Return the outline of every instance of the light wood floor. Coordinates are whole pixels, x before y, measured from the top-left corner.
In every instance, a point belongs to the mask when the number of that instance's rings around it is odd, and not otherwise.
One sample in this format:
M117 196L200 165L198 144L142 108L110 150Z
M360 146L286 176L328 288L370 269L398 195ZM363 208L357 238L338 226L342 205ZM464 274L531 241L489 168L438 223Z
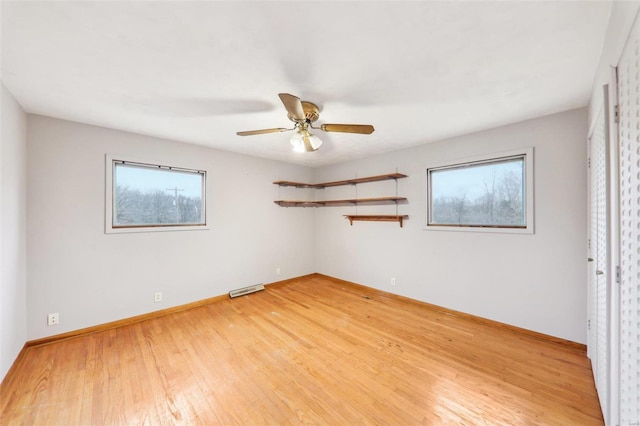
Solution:
M0 391L1 424L73 425L78 424L244 424L537 425L603 425L588 360L582 350L451 315L377 291L313 276L257 293L70 340L29 348L23 363L17 368L15 379Z

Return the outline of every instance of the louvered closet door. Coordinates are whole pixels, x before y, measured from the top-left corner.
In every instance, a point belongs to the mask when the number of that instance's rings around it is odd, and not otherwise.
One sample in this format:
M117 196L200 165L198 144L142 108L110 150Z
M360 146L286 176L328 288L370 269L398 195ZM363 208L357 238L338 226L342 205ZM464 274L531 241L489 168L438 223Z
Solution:
M607 182L607 139L605 119L603 108L600 112L590 140L591 156L590 178L591 182L591 226L590 231L591 253L593 260L590 270L591 299L592 303L590 316L591 321L590 326L591 344L596 344L591 353L594 376L603 413L606 419L608 414L609 380L608 369L609 324L608 320L609 306L607 270L608 251Z
M620 302L619 393L620 425L640 425L640 22L637 18L618 65L619 138L620 222Z
M602 106L595 125L595 126L589 138L589 198L590 205L589 218L589 299L588 354L592 361L593 365L594 380L596 378L597 364L597 314L598 308L596 270L597 260L597 235L598 225L597 221L598 203L597 191L598 185L597 171L593 160L594 152L594 143L604 136L604 128Z

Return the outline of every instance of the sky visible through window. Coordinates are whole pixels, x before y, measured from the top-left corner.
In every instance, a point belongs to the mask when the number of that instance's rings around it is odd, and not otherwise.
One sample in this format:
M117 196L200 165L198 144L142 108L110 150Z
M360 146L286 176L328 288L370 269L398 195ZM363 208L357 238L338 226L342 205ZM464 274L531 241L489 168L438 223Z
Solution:
M164 191L169 193L177 188L179 196L198 198L202 196L202 175L198 173L177 171L155 168L134 166L130 165L116 164L117 171L116 176L117 180L116 185L128 188L132 190L138 190L144 193L152 193L156 191Z
M464 164L430 170L429 207L428 223L434 225L522 227L526 226L525 207L524 202L526 198L524 168L524 157L512 157Z
M448 197L465 196L469 199L477 199L485 194L487 185L496 177L500 177L509 173L515 173L522 176L523 170L523 160L520 158L497 163L495 162L484 164L477 164L459 168L450 168L432 171L431 176L432 188L437 189L437 197Z

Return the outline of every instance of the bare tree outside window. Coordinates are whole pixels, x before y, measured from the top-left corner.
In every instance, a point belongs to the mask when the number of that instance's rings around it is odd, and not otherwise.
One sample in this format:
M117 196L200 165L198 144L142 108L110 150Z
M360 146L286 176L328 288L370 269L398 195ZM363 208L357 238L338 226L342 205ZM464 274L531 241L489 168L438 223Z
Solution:
M515 228L526 228L526 184L526 172L525 155L514 157L468 163L445 167L428 169L428 225L435 226L498 227Z
M160 166L114 161L113 167L113 227L139 227L162 226L205 225L204 209L204 194L205 176L204 172L194 171Z

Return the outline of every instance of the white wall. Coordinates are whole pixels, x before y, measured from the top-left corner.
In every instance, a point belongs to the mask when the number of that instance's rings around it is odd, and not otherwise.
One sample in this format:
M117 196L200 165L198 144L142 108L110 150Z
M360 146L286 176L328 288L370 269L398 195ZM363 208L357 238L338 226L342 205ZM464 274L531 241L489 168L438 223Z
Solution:
M596 116L603 102L603 85L608 84L612 67L617 65L634 21L637 17L640 10L640 1L613 1L609 21L598 67L595 74L593 87L589 105L589 121L590 125L597 117Z
M29 315L28 340L99 324L223 294L232 289L263 282L267 283L315 272L312 250L314 214L313 209L284 209L274 204L279 188L270 182L280 179L312 180L313 169L165 140L40 116L28 115L28 222ZM107 153L124 155L208 171L207 204L210 230L119 234L105 234L105 157ZM46 327L46 315L53 312L60 313L60 326ZM153 303L153 293L163 291L163 302ZM282 275L275 276L275 267L281 267Z
M26 195L27 157L26 114L3 84L0 84L1 107L0 192L0 380L5 376L27 339L27 274L26 265L27 261L26 242Z
M584 257L586 240L586 109L580 109L367 159L316 169L298 166L40 116L28 116L28 199L27 230L29 282L28 340L116 320L225 293L231 289L259 282L271 282L316 271L469 313L580 342L585 342L586 301ZM535 146L536 194L536 234L530 235L465 233L424 230L424 168L431 162L495 153L525 146ZM211 231L104 234L104 157L107 152L209 170L208 204ZM289 197L288 190L271 184L273 180L323 181L390 172L397 169L410 177L398 181L399 195L409 197L409 204L400 206L400 213L411 215L404 228L392 223L355 223L351 227L342 215L356 211L351 206L310 209L277 207L272 200ZM393 181L358 186L359 197L395 194ZM316 191L317 197L341 196L355 188L343 187ZM360 207L359 213L394 213L394 206ZM46 314L59 311L61 323L58 327L46 327ZM153 304L153 292L163 291L164 302ZM391 276L397 277L398 286L388 285ZM273 274L276 267L283 269L281 277Z
M316 181L327 181L399 171L410 176L398 181L398 195L409 198L409 204L399 206L399 213L411 216L402 229L395 223L373 222L355 222L352 227L342 215L356 213L356 207L330 207L316 211L316 268L318 272L487 318L582 343L586 343L586 195L587 191L586 154L587 109L583 108L362 160L316 169ZM425 214L425 169L430 163L501 152L528 146L535 147L535 235L438 231L424 230ZM395 195L395 183L391 182L358 185L358 197ZM359 214L395 214L394 206L357 207ZM325 189L318 197L354 196L354 188L341 187L335 190ZM390 277L397 277L397 286L390 286Z

